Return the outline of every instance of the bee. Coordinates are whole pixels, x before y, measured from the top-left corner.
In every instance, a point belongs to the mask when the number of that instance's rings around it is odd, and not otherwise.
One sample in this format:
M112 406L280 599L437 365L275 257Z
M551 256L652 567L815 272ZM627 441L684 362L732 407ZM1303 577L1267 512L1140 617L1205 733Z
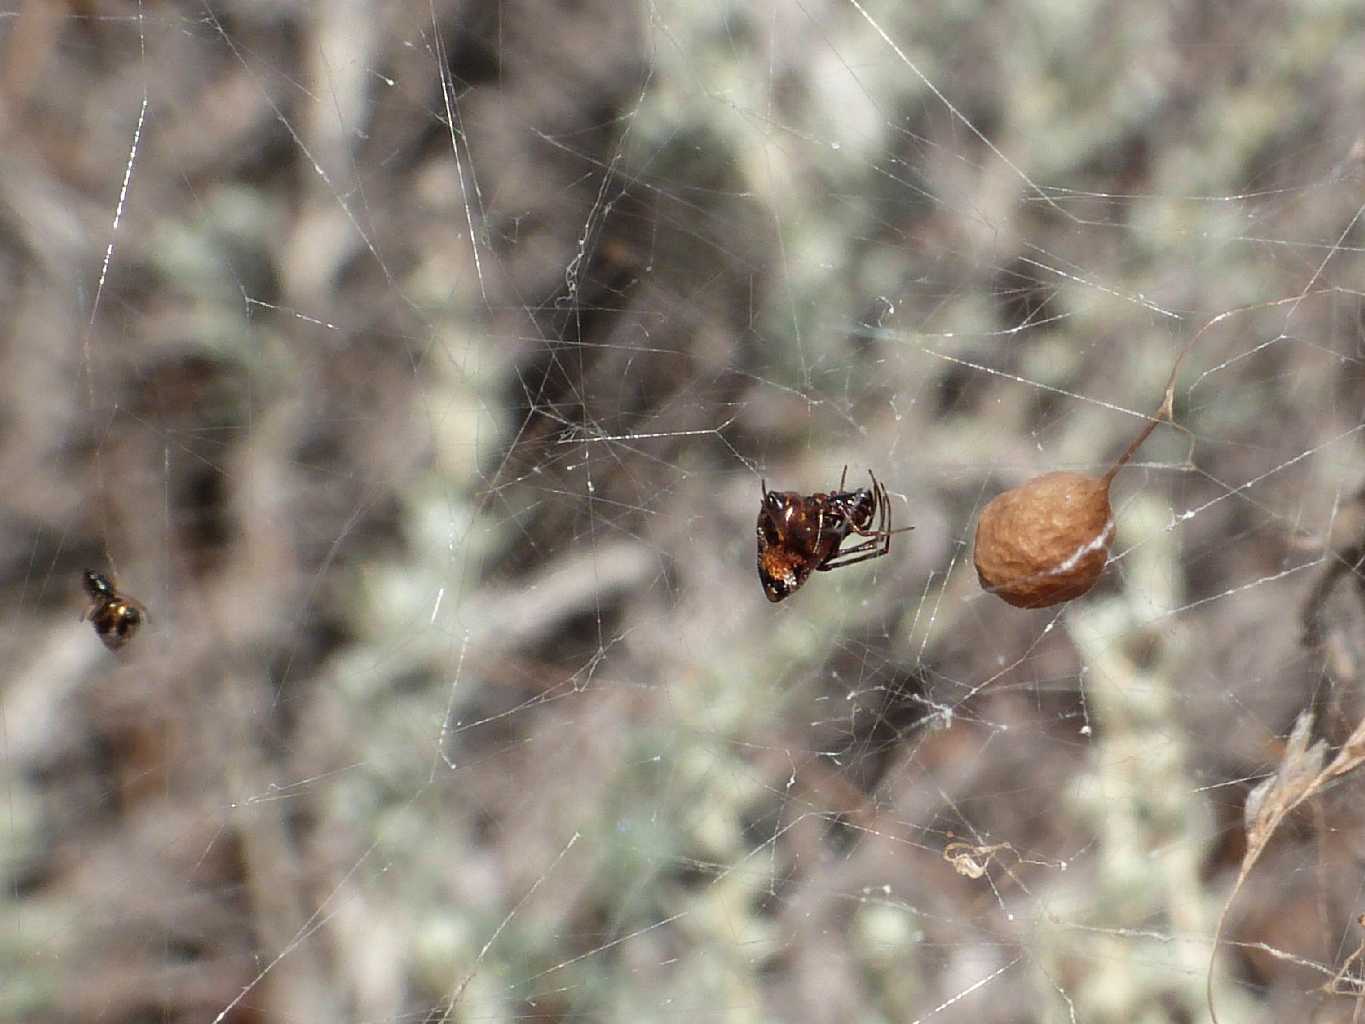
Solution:
M829 493L818 492L808 496L792 491L769 491L761 481L763 497L756 528L758 577L770 602L779 602L801 587L813 571L828 571L889 554L891 535L914 528L891 529L890 507L885 488L869 470L872 487L845 491L846 466L837 490ZM841 551L841 546L850 533L867 539ZM871 528L875 518L878 528Z
M94 570L85 570L82 576L83 586L92 602L81 618L90 620L97 634L108 649L114 651L121 649L136 633L148 616L146 610L140 602L120 592L106 576Z

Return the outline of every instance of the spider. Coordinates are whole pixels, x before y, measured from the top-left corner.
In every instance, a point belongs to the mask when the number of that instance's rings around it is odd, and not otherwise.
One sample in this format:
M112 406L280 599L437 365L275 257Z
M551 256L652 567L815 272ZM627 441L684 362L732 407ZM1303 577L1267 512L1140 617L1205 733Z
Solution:
M95 570L85 570L82 576L83 586L92 601L91 605L81 617L90 619L98 636L109 650L116 651L131 639L147 616L146 610L138 601L119 592L107 577Z
M891 535L914 528L891 529L889 500L885 489L869 469L872 487L845 491L846 466L837 491L806 496L790 491L768 491L765 480L761 482L763 497L756 528L758 576L769 601L779 602L800 588L813 571L828 571L889 554ZM841 546L850 533L867 539L841 551ZM870 528L875 516L878 528Z

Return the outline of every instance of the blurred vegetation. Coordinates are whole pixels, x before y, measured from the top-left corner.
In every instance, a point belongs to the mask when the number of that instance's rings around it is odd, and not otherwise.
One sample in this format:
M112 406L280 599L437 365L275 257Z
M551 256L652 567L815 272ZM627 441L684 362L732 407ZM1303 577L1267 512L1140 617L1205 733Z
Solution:
M0 578L9 611L0 721L0 1019L31 1021L919 1020L1140 1022L1202 1020L1213 929L1245 848L1242 805L1306 707L1336 744L1360 721L1362 404L1361 208L1365 169L1365 8L1353 3L998 4L497 2L155 3L16 0L0 16L1 437ZM1360 783L1349 776L1283 830L1238 896L1214 966L1222 1019L1347 1021L1355 999L1322 991L1359 943ZM1069 608L1023 613L979 592L969 557L975 513L995 492L1048 468L1104 469L1156 407L1175 352L1208 318L1235 308L1326 288L1300 303L1241 314L1202 337L1177 388L1176 413L1118 479L1115 560L1097 591ZM882 559L820 577L774 607L753 578L758 486L828 491L844 466L888 483L896 523L916 526ZM150 608L151 623L117 658L78 619L83 568L107 570Z

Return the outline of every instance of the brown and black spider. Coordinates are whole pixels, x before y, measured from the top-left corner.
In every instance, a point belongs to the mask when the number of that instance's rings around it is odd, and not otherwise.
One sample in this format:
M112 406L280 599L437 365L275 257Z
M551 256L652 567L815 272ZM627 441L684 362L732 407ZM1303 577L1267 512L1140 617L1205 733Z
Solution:
M98 636L109 650L116 651L131 639L147 616L146 610L138 601L121 593L105 575L93 570L85 570L82 576L83 587L93 602L81 617L90 619Z
M806 496L793 491L769 491L762 481L763 500L756 524L758 576L769 601L779 602L797 590L814 571L828 571L889 554L891 535L914 528L891 529L889 501L884 487L869 470L872 487L845 491L846 466L837 491ZM841 545L850 533L869 539L841 551ZM876 529L870 528L875 516L879 522Z

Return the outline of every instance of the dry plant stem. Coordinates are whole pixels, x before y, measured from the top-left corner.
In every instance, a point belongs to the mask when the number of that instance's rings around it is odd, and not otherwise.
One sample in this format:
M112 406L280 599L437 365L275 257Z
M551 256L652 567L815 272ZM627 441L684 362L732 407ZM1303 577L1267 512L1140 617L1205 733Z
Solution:
M1351 972L1355 965L1365 957L1365 941L1361 941L1357 947L1345 960L1332 979L1322 985L1322 990L1330 994L1355 996L1356 1002L1352 1019L1353 1024L1359 1021L1365 999L1365 989L1359 979L1351 978ZM1359 915L1357 919L1357 926L1365 929L1365 915Z
M1352 1024L1360 1024L1365 1006L1365 992L1358 981L1352 992L1349 988L1344 990L1345 994L1351 994L1355 996L1355 1004L1352 1017ZM1365 942L1362 942L1345 962L1338 974L1338 979L1345 979L1352 967L1365 953ZM1357 925L1365 928L1365 914L1357 918Z
M1247 847L1235 884L1220 914L1214 937L1206 986L1206 995L1213 1024L1219 1024L1213 998L1213 963L1229 911L1244 882L1283 820L1304 801L1317 794L1329 784L1365 764L1365 718L1360 721L1349 738L1330 763L1320 768L1326 746L1320 741L1310 747L1308 743L1312 722L1311 713L1304 713L1296 723L1286 746L1286 752L1277 775L1253 792L1248 801L1249 808L1254 807L1255 813L1248 812Z

